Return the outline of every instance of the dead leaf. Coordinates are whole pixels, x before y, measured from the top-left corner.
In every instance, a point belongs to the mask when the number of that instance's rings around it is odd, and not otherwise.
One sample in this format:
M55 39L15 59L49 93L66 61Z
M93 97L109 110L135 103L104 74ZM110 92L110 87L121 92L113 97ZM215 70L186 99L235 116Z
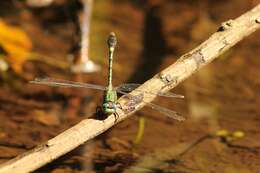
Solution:
M0 71L7 71L8 69L8 64L0 54Z
M6 53L6 61L8 62L15 72L20 73L22 72L22 67L25 61L29 58L29 54L32 48L32 43L29 37L28 36L21 28L7 25L1 18L0 21L0 46Z
M4 131L0 130L0 139L4 139L7 135Z

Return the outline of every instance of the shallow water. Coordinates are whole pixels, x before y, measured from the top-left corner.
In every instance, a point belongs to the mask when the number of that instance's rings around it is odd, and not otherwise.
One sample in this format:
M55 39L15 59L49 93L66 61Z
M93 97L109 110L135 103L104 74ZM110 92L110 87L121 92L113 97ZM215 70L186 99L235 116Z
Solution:
M259 94L260 88L260 67L259 31L242 41L219 58L192 76L176 88L174 92L185 95L185 99L175 99L157 98L154 103L176 111L186 117L186 121L178 122L168 118L149 108L143 108L134 115L93 140L88 142L61 158L35 172L43 172L61 173L70 172L103 172L107 173L118 172L183 172L187 173L206 172L238 172L245 173L258 172L260 156L260 117L260 98ZM110 1L97 1L94 7L93 22L91 32L91 44L90 54L94 61L100 64L104 70L97 73L81 75L74 75L64 69L38 61L28 61L23 65L24 72L18 75L11 71L1 76L0 103L0 159L2 163L51 138L85 118L92 116L96 107L102 100L102 92L92 90L69 89L30 85L26 81L41 76L48 76L70 80L106 85L107 65L106 35L112 30L118 35L118 46L115 51L114 70L114 85L127 82L142 83L164 68L176 61L179 56L195 47L216 31L220 23L229 19L237 17L255 5L244 0L226 2L219 1L215 2L201 1L197 2L167 1L162 0L137 3L130 1ZM34 47L34 51L66 62L66 57L68 53L79 39L76 32L74 18L80 9L77 2L66 3L57 1L53 6L36 10L28 7L22 3L14 4L0 1L0 8L10 9L10 11L2 11L1 18L13 25L17 25L26 31L32 40ZM143 136L138 145L134 143L138 130L140 117L144 118ZM220 130L227 130L231 135L222 138L215 135ZM245 135L240 138L231 137L234 131L240 131ZM65 10L69 8L71 10L69 14Z

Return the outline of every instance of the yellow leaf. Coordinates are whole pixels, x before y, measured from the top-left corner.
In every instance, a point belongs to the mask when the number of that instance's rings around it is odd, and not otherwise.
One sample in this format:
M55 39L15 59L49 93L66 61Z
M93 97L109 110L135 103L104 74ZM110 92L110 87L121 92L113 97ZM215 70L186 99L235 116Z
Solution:
M8 62L15 72L20 73L22 72L22 66L25 61L29 58L29 54L32 48L32 43L30 39L26 33L21 29L19 27L11 26L7 25L1 18L0 20L0 47L2 47L7 54L7 60Z
M232 136L235 138L241 138L245 136L245 133L241 131L237 131L233 132Z
M230 134L229 133L227 130L223 129L222 130L218 130L216 133L216 136L222 137L226 137Z

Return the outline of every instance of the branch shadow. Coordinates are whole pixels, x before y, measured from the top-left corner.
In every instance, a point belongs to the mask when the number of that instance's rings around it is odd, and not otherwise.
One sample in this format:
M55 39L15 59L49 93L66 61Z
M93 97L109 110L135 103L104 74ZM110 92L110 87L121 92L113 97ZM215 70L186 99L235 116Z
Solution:
M144 21L143 42L143 51L141 56L143 59L139 66L136 69L136 70L131 76L128 80L130 82L142 83L150 78L154 74L155 74L163 59L167 53L166 41L165 40L162 31L162 24L161 19L158 14L160 9L160 6L156 5L148 8L147 7Z

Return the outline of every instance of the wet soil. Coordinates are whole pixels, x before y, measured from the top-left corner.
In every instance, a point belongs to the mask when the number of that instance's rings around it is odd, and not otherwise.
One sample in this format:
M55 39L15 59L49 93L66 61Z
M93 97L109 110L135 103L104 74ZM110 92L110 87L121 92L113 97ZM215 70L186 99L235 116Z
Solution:
M156 99L155 103L177 111L187 118L186 122L178 122L163 116L155 111L145 108L123 122L115 126L107 132L90 141L71 152L35 172L68 173L88 172L109 173L125 172L184 173L216 172L231 173L257 173L260 169L260 61L259 57L260 51L259 30L230 50L177 87L174 92L185 95L185 100L176 100L161 98ZM28 81L40 76L49 76L69 80L106 85L107 65L106 35L112 30L118 35L118 45L115 56L113 81L115 85L125 82L135 82L142 83L164 68L176 61L179 56L195 47L216 31L221 22L237 17L259 3L259 1L240 0L222 1L184 1L150 0L144 1L111 0L95 2L91 34L90 57L102 66L102 71L96 73L76 75L65 69L39 61L29 61L24 64L22 74L15 74L11 69L0 76L0 162L3 163L64 131L80 121L91 116L102 100L102 93L98 91L77 89L54 88L29 84ZM76 1L63 1L57 0L52 6L44 8L34 9L18 1L6 1L0 2L1 17L10 24L18 26L25 30L33 41L34 51L61 61L68 62L68 54L74 54L79 42L78 28L76 19L82 8L80 3ZM243 132L244 136L240 138L220 138L213 135L218 131L225 129L231 133L237 131ZM134 144L141 116L145 121L145 125L143 137L138 145Z

